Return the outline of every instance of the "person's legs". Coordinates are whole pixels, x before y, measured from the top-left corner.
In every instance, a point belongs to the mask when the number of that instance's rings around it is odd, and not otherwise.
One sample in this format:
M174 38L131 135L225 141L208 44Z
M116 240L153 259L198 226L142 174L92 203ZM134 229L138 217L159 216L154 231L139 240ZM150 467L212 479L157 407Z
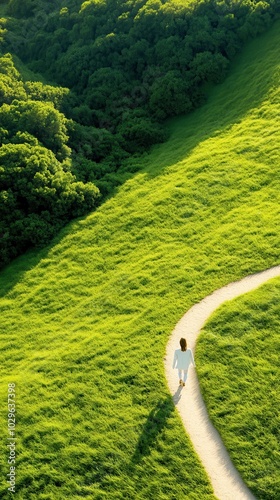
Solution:
M183 374L183 379L184 380L180 381L181 386L182 384L184 387L187 379L188 374L188 370L183 370L184 376Z
M179 384L181 384L183 382L182 379L182 370L180 369L178 369Z

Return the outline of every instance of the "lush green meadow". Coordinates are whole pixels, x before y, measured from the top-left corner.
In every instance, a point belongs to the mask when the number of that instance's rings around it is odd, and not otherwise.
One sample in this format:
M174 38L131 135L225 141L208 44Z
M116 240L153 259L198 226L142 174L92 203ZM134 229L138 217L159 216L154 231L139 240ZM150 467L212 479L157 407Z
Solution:
M243 476L258 498L269 500L280 498L280 479L279 475L280 463L279 445L280 431L280 400L279 387L280 365L279 359L280 343L280 280L276 279L254 291L222 306L205 326L199 340L196 353L199 375L210 416L221 435L234 461L238 466Z
M166 343L174 325L189 307L212 291L233 280L278 263L280 214L279 205L279 76L280 72L278 50L280 40L279 22L262 38L253 42L236 61L227 80L210 92L208 103L191 115L170 122L170 140L165 144L157 146L141 160L142 171L129 179L94 213L67 226L52 245L39 253L28 253L0 273L1 426L2 436L7 436L6 411L7 383L16 382L17 408L17 492L15 498L22 500L73 500L86 496L93 499L142 499L155 498L159 500L214 499L211 488L186 435L169 394L164 376L163 360ZM258 479L253 468L244 477L261 499ZM7 448L3 438L0 452L2 477L7 473ZM1 498L8 498L5 480L1 485ZM244 447L242 453L247 456L249 448Z

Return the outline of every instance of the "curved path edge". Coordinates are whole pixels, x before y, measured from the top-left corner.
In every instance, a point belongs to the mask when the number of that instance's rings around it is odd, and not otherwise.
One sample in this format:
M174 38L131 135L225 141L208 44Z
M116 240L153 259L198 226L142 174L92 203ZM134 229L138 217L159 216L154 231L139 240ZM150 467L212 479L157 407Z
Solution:
M229 284L215 291L196 304L183 316L174 329L167 345L165 361L165 371L169 388L186 430L201 461L207 473L217 498L221 500L250 500L255 498L245 484L234 466L222 441L220 436L209 419L206 407L202 398L195 369L190 368L187 382L184 388L178 387L177 370L172 370L172 365L174 350L179 347L179 341L181 337L187 337L188 346L194 350L199 333L209 316L223 303L253 290L269 280L280 275L280 265L246 277L238 281Z

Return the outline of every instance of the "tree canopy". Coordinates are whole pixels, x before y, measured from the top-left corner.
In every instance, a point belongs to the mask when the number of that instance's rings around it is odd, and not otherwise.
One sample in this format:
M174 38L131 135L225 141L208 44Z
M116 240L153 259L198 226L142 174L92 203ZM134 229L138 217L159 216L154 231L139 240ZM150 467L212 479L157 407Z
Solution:
M0 77L1 201L3 214L2 241L9 241L6 253L0 264L9 260L8 252L14 256L29 246L43 240L30 235L28 224L49 224L46 230L36 232L52 236L56 230L73 217L92 209L97 203L99 187L103 197L109 194L114 186L121 182L119 173L126 159L133 154L140 154L154 144L166 140L165 120L170 117L190 112L205 101L205 89L209 83L214 84L223 80L228 72L231 60L247 40L267 29L279 14L278 0L107 0L55 0L2 0L2 17L0 21ZM24 63L22 76L16 68L15 60ZM11 211L20 230L13 229ZM57 191L53 182L61 181L61 188ZM39 76L29 78L28 71ZM27 191L24 199L23 192L18 183ZM38 178L44 183L38 187ZM51 230L51 220L55 221Z
M6 264L13 258L33 246L46 244L65 223L76 217L83 215L95 207L99 194L97 187L92 183L85 184L77 179L71 171L71 148L67 146L68 136L68 119L56 108L67 89L44 86L40 83L28 82L24 83L14 65L11 55L7 54L0 58L0 213L0 238L1 244L0 267Z

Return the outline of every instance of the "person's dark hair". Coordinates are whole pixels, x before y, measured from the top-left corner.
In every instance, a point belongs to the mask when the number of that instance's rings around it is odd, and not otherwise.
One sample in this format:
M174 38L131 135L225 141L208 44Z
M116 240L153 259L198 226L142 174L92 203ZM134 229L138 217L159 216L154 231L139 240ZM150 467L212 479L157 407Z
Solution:
M187 349L187 342L185 338L181 338L180 341L181 351L186 351Z

